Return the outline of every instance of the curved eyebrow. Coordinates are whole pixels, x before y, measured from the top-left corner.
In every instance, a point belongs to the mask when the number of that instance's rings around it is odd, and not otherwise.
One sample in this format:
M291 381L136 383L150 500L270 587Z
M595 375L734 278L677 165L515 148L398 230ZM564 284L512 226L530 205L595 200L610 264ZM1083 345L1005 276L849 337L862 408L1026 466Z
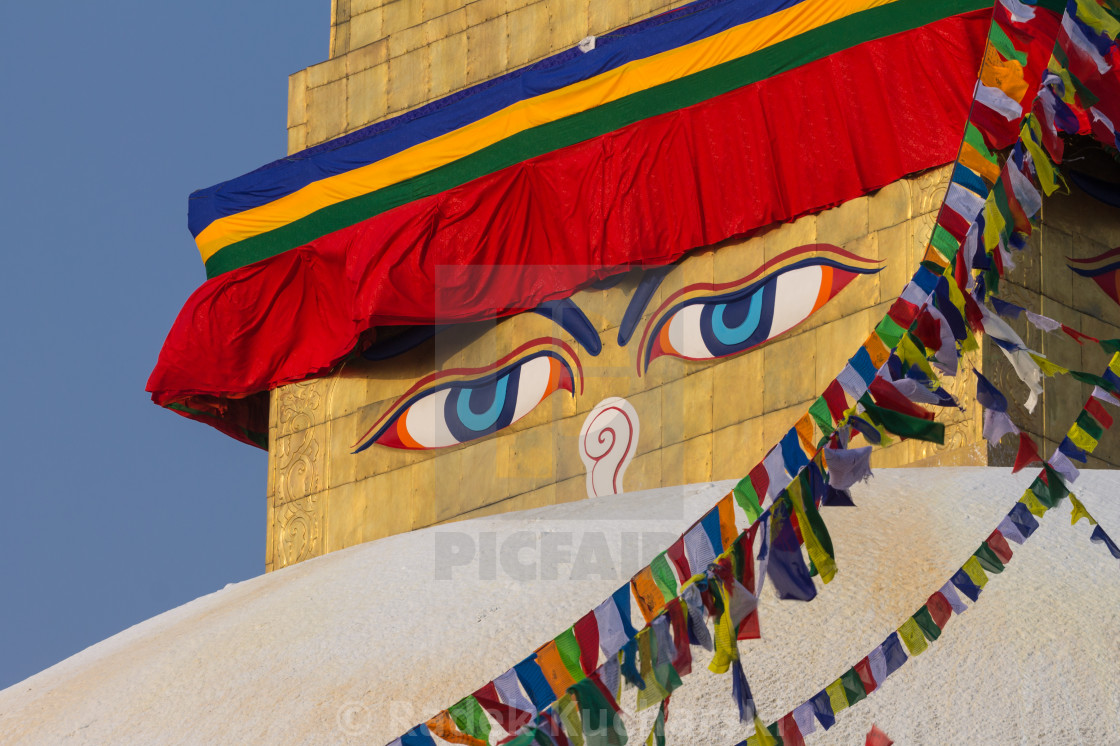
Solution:
M534 308L532 312L551 319L571 335L591 356L597 356L602 350L602 342L599 334L584 312L569 298L564 298L559 300L547 301Z
M599 334L584 312L569 298L552 301L547 301L530 311L553 321L566 331L592 356L597 356L602 351L602 343ZM387 339L376 341L360 353L365 360L376 361L385 360L409 351L454 325L445 324L441 325L412 327Z
M661 267L651 268L644 273L628 305L618 331L618 345L624 347L628 344L650 300L665 277L676 265L671 264Z

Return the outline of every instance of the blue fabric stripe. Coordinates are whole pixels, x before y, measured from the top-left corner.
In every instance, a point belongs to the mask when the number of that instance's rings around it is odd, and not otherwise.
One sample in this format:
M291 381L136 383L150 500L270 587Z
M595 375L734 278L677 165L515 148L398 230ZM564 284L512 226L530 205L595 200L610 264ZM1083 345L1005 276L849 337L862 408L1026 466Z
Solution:
M909 658L903 648L897 632L892 632L884 641L881 646L883 652L886 665L886 674L888 677L898 670L906 661Z
M808 465L809 461L801 447L798 435L796 429L791 429L783 438L781 443L782 454L786 471L792 476L796 476L803 467Z
M850 362L854 370L860 375L864 382L870 384L874 379L877 369L872 361L866 348L861 347L851 359Z
M934 292L938 282L939 276L923 265L919 267L913 278L914 283L923 291L928 295Z
M813 713L818 721L825 730L830 729L835 722L835 716L832 709L831 702L827 692L823 690L809 700L812 706Z
M718 556L727 548L723 546L722 537L720 528L718 508L713 508L702 518L700 523L711 542L714 552Z
M536 662L536 655L535 653L513 667L517 676L538 712L546 708L555 699L555 695L547 681L540 667Z
M630 585L627 583L621 587L612 595L612 599L618 610L620 615L624 631L628 639L633 639L637 633L632 623L630 595Z
M639 59L643 59L720 33L799 4L805 0L702 0L596 38L596 49L586 54L574 48L438 100L420 108L271 163L242 176L193 192L189 200L188 227L195 237L214 220L274 201L315 181L364 166L484 118L515 103L572 85Z
M1038 527L1038 523L1025 504L1018 501L1008 514L1009 518L1025 539L1030 537Z
M987 197L989 190L980 176L966 167L958 164L954 170L951 181L964 187L983 198Z
M972 601L976 603L982 589L974 583L963 568L955 573L951 580L952 584L962 593Z

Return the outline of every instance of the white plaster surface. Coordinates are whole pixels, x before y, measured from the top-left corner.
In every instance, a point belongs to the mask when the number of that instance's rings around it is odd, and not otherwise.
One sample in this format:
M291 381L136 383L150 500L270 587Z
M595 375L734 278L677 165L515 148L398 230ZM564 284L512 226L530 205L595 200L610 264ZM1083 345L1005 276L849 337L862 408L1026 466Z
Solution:
M507 669L603 599L639 566L643 538L646 556L663 548L731 486L725 483L620 495L427 529L364 544L234 585L144 622L0 692L0 743L384 743ZM1048 515L1001 575L993 577L976 605L950 621L940 640L907 664L866 700L839 714L835 728L807 737L808 744L860 744L874 721L900 744L1120 744L1120 562L1089 540L1087 523L1070 527L1068 501ZM780 602L766 588L761 597L762 640L741 642L744 666L763 718L774 720L818 691L871 650L942 584L996 525L1033 477L1001 468L883 470L853 491L859 507L824 509L836 548L839 574L811 603ZM672 700L669 743L731 746L751 732L736 722L729 677L710 674L700 660ZM1120 537L1120 472L1085 471L1073 489L1113 537ZM630 743L644 741L652 709L631 717Z

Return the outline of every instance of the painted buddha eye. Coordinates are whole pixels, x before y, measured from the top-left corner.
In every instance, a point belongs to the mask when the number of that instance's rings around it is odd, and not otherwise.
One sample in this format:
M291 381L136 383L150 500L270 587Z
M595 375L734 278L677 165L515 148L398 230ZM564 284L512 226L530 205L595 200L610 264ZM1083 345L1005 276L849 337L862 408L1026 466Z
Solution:
M395 448L417 450L449 447L490 435L521 419L555 391L564 390L574 394L575 377L571 366L564 356L553 350L539 350L509 363L509 356L490 370L452 370L431 376L421 381L407 393L363 436L354 452L359 452L374 444Z
M794 328L832 299L858 275L878 272L877 268L850 265L825 256L817 256L787 264L780 269L765 274L766 266L748 278L721 286L695 285L677 292L652 316L643 339L641 365L645 370L658 357L671 356L689 360L707 360L731 356L760 345ZM816 253L836 254L863 263L867 261L836 248L810 247ZM796 257L796 250L774 260L769 266ZM710 292L732 288L713 296Z

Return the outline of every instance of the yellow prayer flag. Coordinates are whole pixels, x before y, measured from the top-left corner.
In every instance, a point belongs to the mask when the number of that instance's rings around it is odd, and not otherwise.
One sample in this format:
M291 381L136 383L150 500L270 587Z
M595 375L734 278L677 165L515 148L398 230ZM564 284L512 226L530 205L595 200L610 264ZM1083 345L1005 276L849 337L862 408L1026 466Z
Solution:
M837 679L826 687L825 691L828 695L833 712L837 713L849 707L849 703L841 680Z
M572 746L584 746L582 731L582 721L578 706L570 695L566 694L557 702L557 708L559 712L561 721Z
M777 746L778 742L769 731L763 722L756 715L754 719L755 733L747 739L747 746Z
M1052 377L1057 374L1069 374L1069 369L1063 367L1038 354L1031 352L1030 356L1039 366L1043 373L1048 377Z
M795 428L801 442L802 448L810 455L816 450L815 439L815 425L812 417L807 411L796 423Z
M724 613L714 622L714 655L708 669L714 673L722 674L728 671L732 662L739 659L739 653L736 640L737 631L733 627L730 612L730 597L723 585L717 582L711 585L719 593L723 603Z
M1030 154L1041 186L1045 195L1049 196L1058 189L1059 184L1064 185L1064 180L1055 170L1049 156L1039 144L1038 122L1032 113L1025 117L1021 133L1022 141Z
M1028 489L1020 499L1019 502L1023 503L1028 509L1031 514L1037 517L1041 517L1046 513L1047 509L1037 498L1032 491Z
M903 625L898 628L898 632L905 645L912 656L917 656L927 649L928 643L919 626L914 618L910 616Z
M806 514L802 483L800 479L794 479L787 489L801 532L809 557L816 567L823 582L827 584L832 580L836 573L836 566L833 558L825 551L821 542L814 532Z
M985 249L989 252L996 250L1006 226L1006 221L999 209L993 191L986 200L983 211L985 220L983 237Z
M1093 0L1077 0L1077 17L1099 33L1102 33L1113 39L1120 37L1120 22L1098 3Z
M922 263L931 263L937 266L944 268L948 266L947 260L931 245L927 245L922 261Z
M1016 102L1022 101L1028 91L1029 87L1025 78L1022 64L1017 60L1004 60L994 46L990 45L986 49L984 62L981 69L981 82L986 86L1000 89Z
M1084 518L1088 520L1091 525L1097 525L1097 521L1095 520L1076 496L1071 493L1069 496L1071 501L1072 508L1071 519L1071 525L1075 525L1080 519Z
M1120 375L1120 353L1115 353L1109 363L1109 370L1115 374Z
M981 588L985 586L988 581L988 577L976 556L972 556L964 564L962 568L970 578L974 584Z
M1079 425L1075 422L1068 431L1067 436L1079 449L1088 452L1094 451L1099 442L1094 438Z

